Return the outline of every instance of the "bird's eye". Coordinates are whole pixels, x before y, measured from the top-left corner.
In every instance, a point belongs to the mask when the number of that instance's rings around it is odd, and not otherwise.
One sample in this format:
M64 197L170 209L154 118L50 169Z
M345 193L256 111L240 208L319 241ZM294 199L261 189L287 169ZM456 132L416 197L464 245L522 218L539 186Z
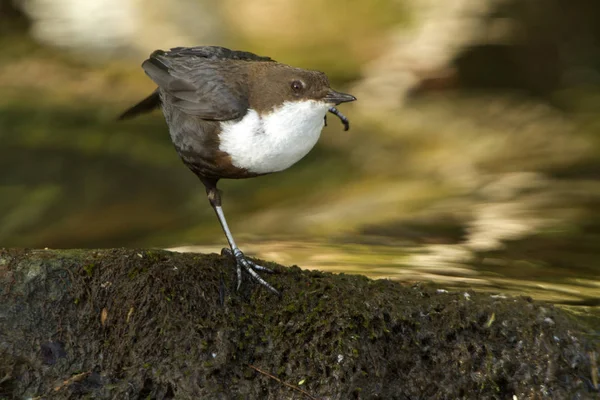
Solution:
M299 80L295 80L291 82L291 87L293 91L297 93L303 90L304 88L304 83L301 81Z

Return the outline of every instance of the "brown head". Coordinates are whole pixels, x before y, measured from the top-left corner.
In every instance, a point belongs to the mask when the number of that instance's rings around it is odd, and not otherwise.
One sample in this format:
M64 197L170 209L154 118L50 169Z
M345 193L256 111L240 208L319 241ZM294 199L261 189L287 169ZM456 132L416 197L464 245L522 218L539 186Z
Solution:
M330 88L329 80L323 72L292 67L284 64L269 62L254 62L246 64L248 71L249 99L250 108L260 112L267 112L287 101L291 102L295 101L312 100L321 102L330 103L332 107L343 102L348 102L356 100L354 96L336 91Z

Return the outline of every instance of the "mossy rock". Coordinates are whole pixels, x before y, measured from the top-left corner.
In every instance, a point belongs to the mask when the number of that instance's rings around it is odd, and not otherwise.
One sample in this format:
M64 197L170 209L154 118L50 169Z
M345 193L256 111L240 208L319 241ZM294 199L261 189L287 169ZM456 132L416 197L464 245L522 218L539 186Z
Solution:
M233 260L223 256L148 250L114 249L108 250L0 250L0 399L44 398L261 399L311 398L328 399L457 399L592 398L596 395L598 343L582 324L561 309L526 298L506 298L486 294L440 291L420 285L406 285L386 280L371 280L359 275L333 274L263 263L277 272L266 277L283 294L280 299L249 280L246 275L240 292L234 289L236 285Z

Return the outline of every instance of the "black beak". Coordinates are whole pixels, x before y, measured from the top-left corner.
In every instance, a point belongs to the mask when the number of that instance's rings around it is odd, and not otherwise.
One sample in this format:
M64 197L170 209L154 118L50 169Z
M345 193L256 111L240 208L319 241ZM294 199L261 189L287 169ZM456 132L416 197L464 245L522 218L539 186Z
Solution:
M324 100L329 103L333 103L334 105L338 105L342 103L347 102L355 101L356 99L355 97L349 94L347 94L335 91L331 88L325 97Z

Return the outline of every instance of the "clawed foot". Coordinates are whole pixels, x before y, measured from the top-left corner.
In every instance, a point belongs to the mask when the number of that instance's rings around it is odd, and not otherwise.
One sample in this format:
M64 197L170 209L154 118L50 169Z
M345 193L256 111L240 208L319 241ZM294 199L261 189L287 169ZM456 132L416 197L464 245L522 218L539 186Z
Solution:
M263 279L256 271L263 271L268 273L272 273L274 272L270 269L259 265L250 260L236 247L233 251L227 248L223 248L220 255L227 256L235 256L237 267L237 289L240 289L242 278L242 267L259 283L275 294L280 296L280 293L272 286Z

